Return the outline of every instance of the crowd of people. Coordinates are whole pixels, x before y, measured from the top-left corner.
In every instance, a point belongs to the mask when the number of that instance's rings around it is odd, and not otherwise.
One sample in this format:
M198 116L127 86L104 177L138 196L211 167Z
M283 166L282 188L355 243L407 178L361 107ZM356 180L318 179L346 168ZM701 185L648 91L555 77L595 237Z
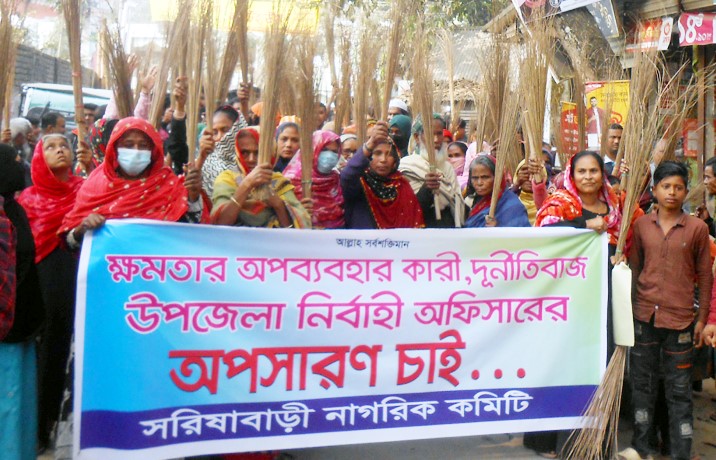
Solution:
M99 228L109 219L141 218L193 224L272 228L353 229L525 227L566 226L609 234L610 257L615 255L625 198L615 185L628 167L613 168L623 129L619 124L610 126L606 156L586 150L575 155L564 165L558 165L552 148L546 144L539 161L522 149L522 160L515 170L496 178L496 150L489 140L471 139L463 121L452 134L444 117L436 113L431 120L414 119L405 101L392 100L387 120L368 120L368 132L358 133L354 124L334 133L327 106L318 103L314 120L282 115L273 132L260 132L261 101L242 114L249 92L245 87L212 114L211 130L201 127L194 161L189 162L185 77L176 80L172 101L158 130L147 121L152 80L145 81L133 117L118 119L112 102L106 107L84 106L88 138L65 132L65 119L52 111L37 119L15 118L3 133L0 146L0 339L0 447L4 460L29 460L56 439L59 446L71 424L72 350L78 254L87 231ZM654 158L652 180L633 219L626 254L609 264L628 261L634 275L634 311L636 344L630 353L634 432L633 449L623 453L624 458L645 458L666 446L674 459L690 459L693 430L691 390L693 346L716 345L716 299L712 299L714 222L703 209L696 218L683 211L689 175L683 164ZM525 445L547 457L556 458L567 436L552 432L525 435ZM669 429L659 437L654 436L659 382L665 395ZM302 164L299 151L301 125L312 124L313 164ZM276 149L268 162L259 162L260 136L274 136ZM708 161L704 176L709 193L716 194L716 160ZM303 168L311 168L310 199L306 195ZM615 349L608 324L608 356ZM497 205L490 211L494 193Z

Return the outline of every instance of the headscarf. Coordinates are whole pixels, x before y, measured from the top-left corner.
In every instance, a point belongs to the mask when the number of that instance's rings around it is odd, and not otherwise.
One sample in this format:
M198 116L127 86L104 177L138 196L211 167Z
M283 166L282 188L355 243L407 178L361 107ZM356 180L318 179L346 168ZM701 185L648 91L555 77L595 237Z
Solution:
M220 216L224 206L234 205L232 199L237 187L237 181L243 178L250 172L239 146L239 139L244 136L249 135L259 144L259 133L255 126L239 130L235 137L235 162L237 166L230 170L223 171L216 179L213 188L212 200L213 204L212 215L212 224ZM295 228L303 228L310 227L311 220L307 212L300 203L293 192L294 186L280 173L274 172L269 186L272 192L284 201ZM245 202L238 219L244 226L274 228L281 226L274 211L266 206L264 202L249 199Z
M393 116L389 124L389 128L397 127L401 134L401 138L399 139L394 138L395 143L400 153L401 157L408 155L408 146L410 141L411 129L411 125L412 121L410 117L401 114Z
M235 144L237 132L242 129L248 126L242 114L239 112L239 118L232 126L225 136L216 144L213 152L208 155L202 167L202 187L210 197L212 195L214 183L216 179L223 171L237 169L236 158Z
M278 139L284 130L288 128L293 128L300 133L300 129L299 125L295 122L291 121L286 121L278 125L275 134L275 140L278 141ZM283 172L289 163L296 155L295 153L293 157L289 159L285 159L277 155L276 158L276 162L274 166L274 170L278 172Z
M391 140L391 154L396 160L394 170L386 177L380 176L369 167L363 174L360 179L369 208L378 228L382 229L399 228L423 228L425 224L421 207L409 183L397 169L400 161L396 146Z
M536 217L537 211L536 204L535 204L533 192L527 192L522 190L518 196L519 199L525 207L531 224L534 225ZM518 175L520 170L527 164L525 158L519 162L515 170L514 177L516 178ZM547 170L543 165L543 172L546 178Z
M36 146L32 161L31 170L33 182L33 186L23 191L18 200L25 210L29 220L36 247L35 262L39 263L59 246L60 240L57 233L60 228L64 218L74 207L78 191L85 181L74 175L70 174L67 182L62 182L57 179L47 164L44 157L43 140L39 140Z
M447 160L452 165L458 180L463 173L466 162L466 158L468 146L464 142L456 141L452 142L448 145L448 149L453 146L457 146L463 152L463 156L459 158L452 158L448 157Z
M313 201L313 212L312 216L313 228L345 228L344 212L343 207L344 199L340 183L340 174L334 169L328 174L323 174L317 170L318 156L330 142L337 142L339 146L339 159L340 157L340 137L331 131L323 130L313 132L313 167L311 191L311 197ZM303 199L302 180L302 167L300 150L294 157L284 172L284 176L290 180L294 187L294 192L299 200Z
M487 195L480 197L477 196L471 180L467 185L465 194L469 197L474 197L475 201L472 206L469 216L471 218L486 209L490 207L492 198L492 191ZM472 169L479 164L487 167L491 170L494 178L496 167L496 159L491 155L480 155L474 159L469 166L469 174L472 174ZM505 175L503 174L500 184L498 194L498 202L507 187L507 181Z
M535 225L540 227L564 221L570 221L582 216L582 202L572 175L575 159L579 153L571 157L564 170L564 189L558 189L548 196L536 216ZM604 217L607 224L607 231L610 237L610 244L616 244L621 220L621 215L618 197L609 183L607 174L603 169L602 174L602 186L599 192L599 197L608 207L608 215Z
M66 216L61 229L62 233L70 231L79 225L90 213L97 213L108 219L125 218L141 218L177 222L188 210L188 194L184 186L184 179L176 176L170 168L164 165L163 145L158 133L151 124L144 120L132 116L119 121L113 131L107 146L105 160L100 167L94 170L78 193L74 209ZM148 177L134 180L122 178L118 174L117 143L123 135L132 130L137 130L148 136L152 142L151 161Z

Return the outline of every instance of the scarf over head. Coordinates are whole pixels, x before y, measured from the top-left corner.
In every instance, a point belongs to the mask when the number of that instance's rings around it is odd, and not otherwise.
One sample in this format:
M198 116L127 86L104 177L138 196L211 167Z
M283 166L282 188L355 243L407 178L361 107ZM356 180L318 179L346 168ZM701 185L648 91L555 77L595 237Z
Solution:
M534 200L534 196L533 192L527 192L522 190L518 196L519 199L525 207L531 224L534 225L536 218L537 211L536 205ZM514 177L516 178L519 172L522 168L526 166L526 160L522 159L518 164L515 170ZM543 173L546 178L547 170L543 165Z
M214 183L216 179L223 171L237 169L235 144L237 132L242 129L248 126L243 116L239 113L239 118L232 126L225 136L215 145L215 149L207 157L202 168L202 187L210 197L212 195Z
M67 182L63 182L57 179L45 161L43 143L41 139L36 146L31 165L31 172L34 185L23 191L18 200L25 210L29 220L36 247L35 262L38 263L50 254L60 244L60 239L57 235L64 218L74 207L78 191L85 181L74 175L70 174Z
M300 134L300 126L295 122L291 121L287 121L279 124L280 125L276 128L275 137L276 142L285 129L290 128L294 128ZM276 162L274 166L274 170L278 172L283 172L292 159L296 157L296 153L295 152L293 158L286 159L277 155Z
M492 191L488 194L481 197L477 196L474 188L471 182L468 182L466 190L466 194L469 196L474 196L475 200L470 212L469 217L470 219L490 207L493 193ZM506 176L503 174L499 187L498 194L498 202L507 187ZM496 159L490 155L481 155L477 158L483 158L488 161L491 162L492 166L491 170L494 178L494 173L496 166ZM470 176L473 171L469 171ZM473 166L472 162L470 166Z
M259 144L259 131L254 127L240 129L235 138L235 157L237 166L218 175L213 187L212 201L213 205L212 214L212 222L215 222L224 206L234 206L232 199L238 185L250 171L242 152L239 147L239 139L244 136L249 135ZM274 171L271 181L268 185L274 194L283 200L295 228L303 228L310 227L310 218L307 212L296 198L293 185L280 173ZM275 228L281 226L274 211L263 202L249 199L244 204L240 212L237 224L241 226Z
M380 176L369 167L363 174L360 179L369 208L378 228L382 229L399 228L423 228L425 224L421 207L409 183L397 169L400 161L396 146L391 142L391 154L396 160L395 169L386 177Z
M535 226L545 226L563 221L570 221L582 216L582 202L572 175L574 156L571 157L564 171L564 189L558 189L548 196L536 216ZM604 217L607 224L607 230L610 240L610 244L616 244L621 223L620 201L608 181L607 174L603 171L602 186L599 192L599 199L608 205L608 215Z
M336 142L339 146L338 153L340 157L340 136L330 131L321 130L313 132L313 167L311 191L311 197L313 201L313 209L312 220L314 228L345 228L344 212L343 207L344 199L340 183L340 174L334 169L328 174L323 174L317 170L318 156L330 142ZM303 199L302 178L302 167L300 151L295 154L283 175L290 180L294 187L294 192L299 200Z
M163 146L158 133L150 123L139 118L129 117L119 121L113 131L107 146L105 160L100 167L94 170L78 193L74 209L67 215L62 225L61 232L67 232L78 226L90 213L97 213L108 219L125 218L141 218L177 222L188 210L188 193L184 186L184 179L176 176L170 168L164 165ZM148 136L153 143L148 177L131 180L123 178L118 175L117 143L123 135L132 130L137 130Z
M397 127L400 132L400 139L393 138L402 158L408 154L408 148L410 140L412 120L409 116L403 115L402 114L393 116L389 124L389 128Z

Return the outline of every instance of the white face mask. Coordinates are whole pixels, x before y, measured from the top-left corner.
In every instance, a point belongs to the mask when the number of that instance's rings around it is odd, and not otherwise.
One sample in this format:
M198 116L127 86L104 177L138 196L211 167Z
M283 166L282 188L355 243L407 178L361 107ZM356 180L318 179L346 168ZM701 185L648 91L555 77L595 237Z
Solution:
M325 150L321 152L320 151L317 161L316 167L319 172L323 174L329 174L338 163L339 159L338 153L329 150Z
M151 151L147 150L141 150L126 148L117 148L118 156L118 162L121 168L127 175L132 177L137 176L143 172L151 162Z

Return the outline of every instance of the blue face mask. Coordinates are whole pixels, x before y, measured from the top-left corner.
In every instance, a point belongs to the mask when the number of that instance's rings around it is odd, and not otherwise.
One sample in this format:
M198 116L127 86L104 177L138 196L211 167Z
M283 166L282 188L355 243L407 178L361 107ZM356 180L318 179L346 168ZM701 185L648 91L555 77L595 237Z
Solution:
M338 153L329 150L325 150L319 153L317 164L317 169L320 173L324 174L328 174L335 168L338 163L339 159Z
M117 148L118 156L118 162L121 168L128 176L132 177L137 176L143 172L151 162L151 151L147 150L141 150L126 148Z

